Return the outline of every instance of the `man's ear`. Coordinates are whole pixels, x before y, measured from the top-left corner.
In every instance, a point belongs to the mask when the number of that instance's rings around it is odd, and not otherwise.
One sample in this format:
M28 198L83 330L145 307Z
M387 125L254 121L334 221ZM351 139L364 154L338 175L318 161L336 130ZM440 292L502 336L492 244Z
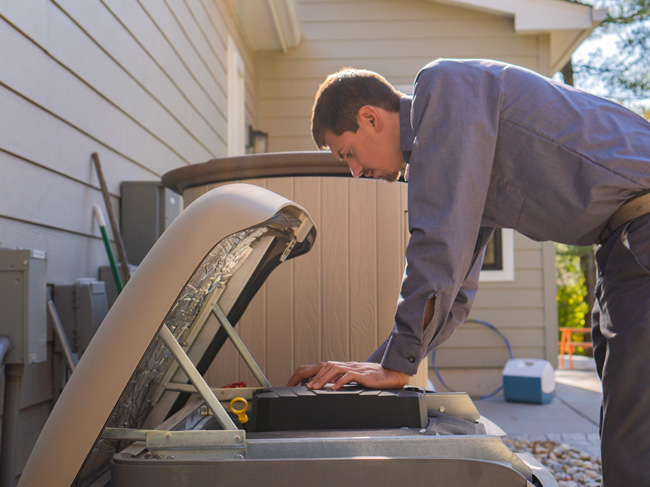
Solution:
M360 126L365 125L370 128L376 131L381 131L383 125L383 121L380 114L379 110L375 107L371 105L364 105L359 109L358 113L357 120Z

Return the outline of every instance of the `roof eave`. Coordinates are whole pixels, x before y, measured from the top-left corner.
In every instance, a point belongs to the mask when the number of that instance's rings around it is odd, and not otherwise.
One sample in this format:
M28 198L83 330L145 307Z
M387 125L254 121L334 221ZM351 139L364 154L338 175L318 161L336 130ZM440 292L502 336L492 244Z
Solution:
M591 35L595 28L599 26L605 19L607 14L607 9L593 9L591 10L592 18L592 23L588 28L580 29L556 30L550 32L550 40L551 50L550 57L551 71L556 72L562 69L571 58L572 54L585 39Z
M297 46L300 42L302 37L302 29L298 13L297 0L249 0L245 1L229 0L229 5L240 27L248 45L253 50L281 50L285 52L290 48Z
M440 2L492 13L498 15L513 17L515 33L523 35L531 35L550 34L550 57L549 61L551 72L555 72L561 69L570 58L572 53L584 39L588 37L593 31L605 18L607 13L606 9L599 9L578 3L560 0L433 0Z

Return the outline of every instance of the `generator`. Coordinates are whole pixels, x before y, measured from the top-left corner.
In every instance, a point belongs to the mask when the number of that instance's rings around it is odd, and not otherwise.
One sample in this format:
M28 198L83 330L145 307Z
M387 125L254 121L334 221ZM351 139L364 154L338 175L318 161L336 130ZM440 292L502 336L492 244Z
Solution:
M558 486L550 473L529 454L514 453L501 441L502 430L481 415L465 393L439 393L408 386L394 390L369 390L352 383L340 390L310 390L304 386L273 387L234 328L254 294L273 270L287 260L303 255L313 247L317 231L306 209L261 187L236 183L214 189L196 200L174 220L143 260L92 339L48 419L23 472L18 486L134 487L139 486L245 486L303 484L313 486L393 486L399 483L445 487L488 486ZM255 376L259 386L234 388L210 388L202 376L229 339Z

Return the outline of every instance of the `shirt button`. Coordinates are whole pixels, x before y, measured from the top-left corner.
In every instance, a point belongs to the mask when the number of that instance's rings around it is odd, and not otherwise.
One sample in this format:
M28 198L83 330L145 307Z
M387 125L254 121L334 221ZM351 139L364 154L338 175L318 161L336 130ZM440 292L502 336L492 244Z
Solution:
M414 363L416 359L415 358L414 356L410 356L409 355L408 360L410 363Z

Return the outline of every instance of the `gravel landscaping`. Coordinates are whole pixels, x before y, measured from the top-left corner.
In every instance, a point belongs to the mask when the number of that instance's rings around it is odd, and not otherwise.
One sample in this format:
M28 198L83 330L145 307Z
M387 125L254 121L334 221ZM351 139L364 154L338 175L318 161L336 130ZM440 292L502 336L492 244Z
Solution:
M545 440L540 441L529 439L505 439L504 441L514 452L530 452L552 472L560 487L600 487L602 479L602 471L600 458L594 456L568 443Z

